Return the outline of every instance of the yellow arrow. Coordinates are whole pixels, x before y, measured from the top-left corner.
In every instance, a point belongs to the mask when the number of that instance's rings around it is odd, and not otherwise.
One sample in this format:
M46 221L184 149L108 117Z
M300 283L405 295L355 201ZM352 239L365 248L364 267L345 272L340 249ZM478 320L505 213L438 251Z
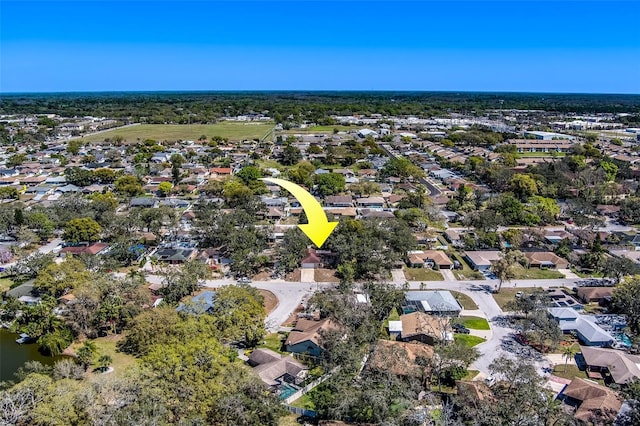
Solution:
M308 191L296 184L282 179L268 178L263 178L261 180L275 184L289 191L301 204L306 214L308 220L308 224L297 225L305 235L320 249L339 222L329 222L325 213L320 204Z

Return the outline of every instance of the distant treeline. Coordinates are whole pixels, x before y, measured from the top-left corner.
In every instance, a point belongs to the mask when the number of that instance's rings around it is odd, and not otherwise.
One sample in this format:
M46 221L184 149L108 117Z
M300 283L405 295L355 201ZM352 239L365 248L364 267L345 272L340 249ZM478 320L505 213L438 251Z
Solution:
M329 117L333 115L349 115L353 114L412 115L423 117L437 116L452 112L471 113L494 109L530 109L560 112L593 113L617 112L640 113L640 95L590 94L497 93L481 92L307 92L282 91L278 92L125 92L79 93L7 94L0 95L0 114L35 114L54 113L65 117L102 116L138 122L157 123L211 123L223 116L234 116L255 113L266 113L278 122L296 122L308 120L327 125L334 124Z

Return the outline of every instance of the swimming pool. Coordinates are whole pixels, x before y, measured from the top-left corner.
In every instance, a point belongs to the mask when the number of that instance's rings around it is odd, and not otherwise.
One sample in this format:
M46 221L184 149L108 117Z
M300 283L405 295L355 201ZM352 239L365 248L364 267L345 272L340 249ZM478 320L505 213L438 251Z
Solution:
M282 400L286 399L293 394L299 390L295 387L287 383L285 383L279 387L279 396Z
M626 334L622 333L618 333L615 337L617 341L627 347L631 347L632 342L631 341L629 337Z

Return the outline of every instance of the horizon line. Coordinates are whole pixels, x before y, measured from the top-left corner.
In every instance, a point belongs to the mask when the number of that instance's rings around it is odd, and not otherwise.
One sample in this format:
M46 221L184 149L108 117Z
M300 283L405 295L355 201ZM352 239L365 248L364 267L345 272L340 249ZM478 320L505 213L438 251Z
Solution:
M526 94L549 95L609 95L640 96L640 93L626 92L568 92L513 90L434 90L412 89L183 89L162 89L158 90L80 90L58 91L12 91L4 92L0 91L0 96L32 95L88 94L129 93L133 94L154 93L176 94L185 93L289 93L295 92L298 93L467 93L490 94Z

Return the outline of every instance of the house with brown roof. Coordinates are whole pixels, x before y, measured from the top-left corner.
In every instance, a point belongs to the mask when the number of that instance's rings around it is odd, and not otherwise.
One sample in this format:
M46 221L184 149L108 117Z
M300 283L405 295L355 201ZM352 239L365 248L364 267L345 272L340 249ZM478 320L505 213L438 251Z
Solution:
M448 330L449 318L437 317L418 311L412 313L401 315L400 320L402 326L399 337L402 342L411 342L416 341L430 345L434 345L438 342L444 341L453 340L453 335Z
M291 355L282 355L266 348L257 348L251 354L247 362L253 369L263 382L273 390L277 390L282 385L286 383L296 385L300 385L308 375L308 367L294 359Z
M609 374L613 381L619 385L628 383L636 379L640 378L640 356L635 355L631 355L621 351L610 349L581 346L581 354L587 366L587 373L590 378L600 379Z
M442 269L452 269L454 264L444 251L436 250L431 250L419 251L410 251L407 253L408 265L412 267L429 267L437 270Z
M567 269L569 265L569 262L552 252L524 252L525 255L528 261L529 267L544 269Z
M307 353L313 356L319 356L323 350L322 345L323 334L338 327L327 318L318 321L301 318L297 322L295 326L289 334L285 342L285 347L288 352L301 353Z
M351 196L345 196L335 195L333 196L327 196L324 200L324 205L328 207L353 207L353 200Z
M60 256L73 255L88 255L93 256L97 255L106 250L110 245L106 243L97 242L90 245L74 246L70 246L63 248L60 252Z
M599 304L603 304L607 303L611 300L613 293L614 287L579 287L577 290L577 297L585 303L589 303L596 302Z
M232 168L216 167L210 169L210 177L215 178L225 177L233 175L232 174Z
M611 389L596 383L592 381L579 378L574 378L563 390L557 397L575 410L573 414L575 419L586 424L612 424L621 409L623 401L619 394Z
M433 347L417 343L383 340L378 340L367 362L367 368L373 371L388 372L398 376L419 378L426 374L426 367L419 364L422 358L427 360L432 358L434 353Z
M321 258L317 253L315 249L311 248L308 248L306 257L302 259L301 264L301 268L320 268L323 266L323 262Z

